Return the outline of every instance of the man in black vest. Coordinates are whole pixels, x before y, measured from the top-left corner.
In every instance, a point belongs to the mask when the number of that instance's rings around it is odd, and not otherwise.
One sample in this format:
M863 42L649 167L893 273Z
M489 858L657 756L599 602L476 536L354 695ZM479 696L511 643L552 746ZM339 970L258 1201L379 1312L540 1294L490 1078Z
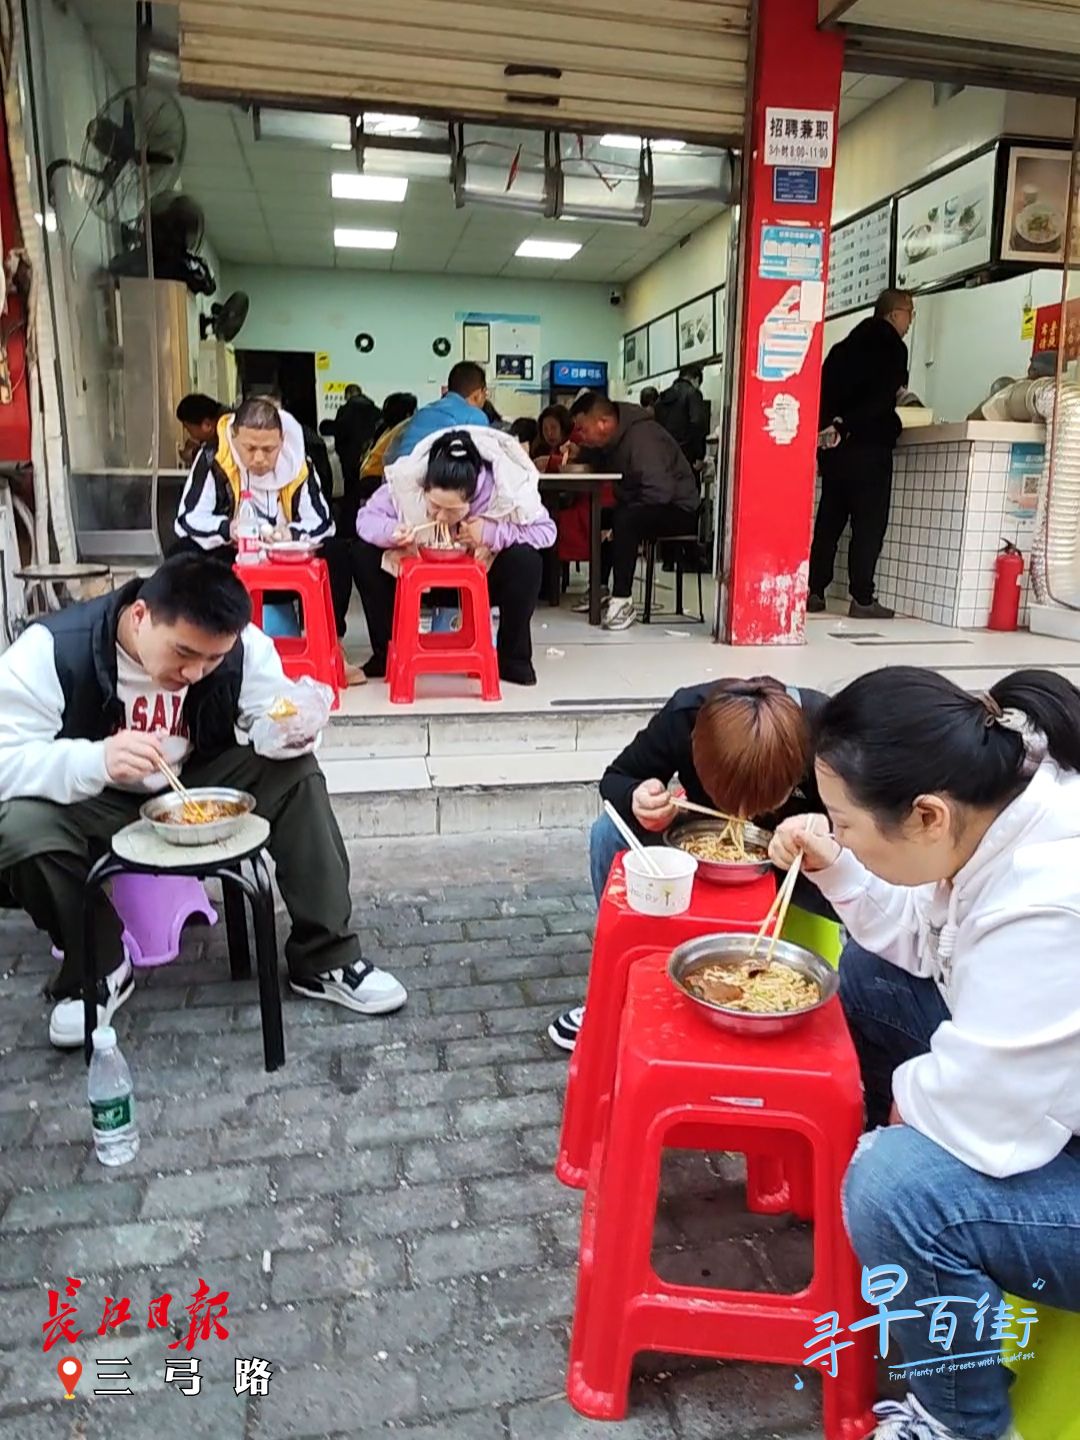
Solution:
M82 1047L84 1035L81 999L83 894L88 870L115 832L136 818L141 804L166 783L157 766L162 758L192 786L229 786L250 792L271 827L269 847L292 928L285 948L292 990L367 1014L387 1013L405 1004L406 992L393 977L366 964L350 922L349 865L321 771L312 755L317 736L301 737L285 759L267 758L236 738L269 712L288 688L274 644L251 623L249 596L230 568L207 556L182 554L166 562L149 578L31 625L0 658L0 901L24 909L64 956L49 993L57 1001L50 1020L50 1040L61 1048ZM99 973L99 1018L131 997L134 982L117 915L100 895L94 915Z

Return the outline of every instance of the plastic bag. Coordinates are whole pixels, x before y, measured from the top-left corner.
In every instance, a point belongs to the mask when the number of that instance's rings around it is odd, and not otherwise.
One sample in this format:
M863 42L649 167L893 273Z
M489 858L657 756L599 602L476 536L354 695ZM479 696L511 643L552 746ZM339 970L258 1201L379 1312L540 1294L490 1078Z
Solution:
M269 710L255 719L250 732L252 742L257 753L267 758L285 758L310 750L329 719L334 697L332 688L305 676L293 682L287 682Z

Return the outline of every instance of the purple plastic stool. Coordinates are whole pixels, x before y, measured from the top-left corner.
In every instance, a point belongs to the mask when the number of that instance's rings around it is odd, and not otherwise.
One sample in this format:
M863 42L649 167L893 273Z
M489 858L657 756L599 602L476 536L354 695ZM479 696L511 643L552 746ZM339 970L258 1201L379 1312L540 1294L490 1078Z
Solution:
M180 952L182 927L193 915L200 915L211 925L216 924L218 917L210 902L202 882L193 876L130 873L116 875L111 882L111 901L124 926L124 938L134 967L148 968L172 962Z

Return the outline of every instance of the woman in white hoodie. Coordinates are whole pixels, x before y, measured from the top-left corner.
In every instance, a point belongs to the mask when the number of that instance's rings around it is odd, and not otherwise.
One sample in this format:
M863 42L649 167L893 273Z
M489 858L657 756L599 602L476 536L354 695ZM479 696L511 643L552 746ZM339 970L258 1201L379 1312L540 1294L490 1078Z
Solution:
M998 1360L1002 1337L1023 1338L1033 1323L1031 1306L1005 1303L1002 1292L1080 1311L1080 746L1080 691L1048 671L1020 671L976 697L934 672L895 666L859 678L830 701L817 720L816 777L829 817L807 830L801 817L778 827L770 855L786 867L797 854L854 939L841 961L841 1000L859 1053L870 1125L882 1125L860 1145L845 1180L845 1221L863 1267L887 1267L876 1289L864 1272L864 1297L902 1315L890 1323L891 1354L900 1346L909 1396L877 1405L879 1440L992 1440L1012 1436L1007 1371Z

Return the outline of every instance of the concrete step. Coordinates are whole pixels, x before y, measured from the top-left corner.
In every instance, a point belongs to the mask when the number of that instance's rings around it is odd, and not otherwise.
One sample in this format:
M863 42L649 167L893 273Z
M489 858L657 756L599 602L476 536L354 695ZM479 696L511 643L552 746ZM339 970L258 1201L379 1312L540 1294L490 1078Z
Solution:
M427 760L417 757L379 760L321 757L339 824L346 839L506 832L527 833L552 829L584 830L599 812L597 782L607 760L598 753L558 752L544 755L443 757Z
M600 752L610 756L616 754L653 714L656 708L653 704L552 711L437 714L418 714L409 708L395 715L333 716L324 739L324 752L347 750L351 759L371 758L525 754L547 752Z
M581 836L598 813L597 782L609 762L654 712L652 707L563 713L418 715L410 710L400 715L334 718L324 738L320 759L343 834L350 841L442 836L531 835L559 831Z

